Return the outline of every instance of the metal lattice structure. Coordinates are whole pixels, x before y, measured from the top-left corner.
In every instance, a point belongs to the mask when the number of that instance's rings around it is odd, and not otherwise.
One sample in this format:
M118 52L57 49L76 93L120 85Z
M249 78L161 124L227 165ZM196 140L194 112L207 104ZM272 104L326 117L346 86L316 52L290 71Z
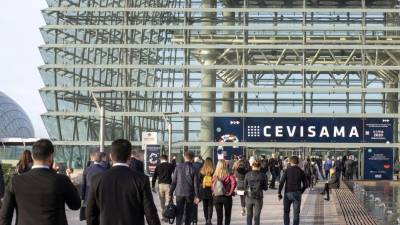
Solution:
M57 145L72 148L97 144L99 125L98 113L90 95L90 91L108 91L98 94L100 102L106 109L106 144L116 138L127 138L139 145L141 131L158 131L163 134L163 141L167 140L166 128L162 118L163 112L180 112L172 116L174 148L178 149L184 146L202 149L203 154L210 152L210 147L217 145L213 140L213 117L219 116L264 117L385 117L398 119L398 88L400 65L400 28L399 1L392 0L239 0L48 0L49 8L42 11L47 25L41 28L45 43L40 49L46 64L39 68L46 86L40 90L48 112L42 116L50 135ZM372 146L367 143L352 144L312 143L240 143L245 146L293 148L301 146L311 148L354 148ZM384 147L399 147L397 141Z
M4 93L0 91L0 139L13 138L34 138L34 130L31 121L24 110L12 99Z

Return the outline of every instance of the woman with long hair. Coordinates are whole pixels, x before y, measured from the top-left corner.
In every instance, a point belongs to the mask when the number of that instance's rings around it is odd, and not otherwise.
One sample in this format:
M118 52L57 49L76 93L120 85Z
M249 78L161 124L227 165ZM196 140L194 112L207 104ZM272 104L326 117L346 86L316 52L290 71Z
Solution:
M20 174L27 172L32 169L33 161L31 156L31 152L28 150L24 150L26 151L23 151L20 157L20 159L17 165L16 169L19 175Z
M236 180L232 174L228 173L227 166L225 160L219 160L216 167L213 177L212 192L213 190L213 201L216 209L217 217L217 225L223 225L223 216L225 213L225 225L229 225L231 220L232 202L232 196L234 195L234 191L237 185Z
M200 178L201 194L201 198L203 202L203 206L205 221L206 219L206 225L210 225L213 223L211 223L213 212L213 199L211 187L212 187L212 179L214 171L212 159L207 157L200 171Z
M237 183L236 194L240 196L240 201L242 209L242 216L245 216L246 212L245 207L246 209L245 200L245 183L244 185L245 176L250 170L250 166L248 162L245 158L241 158L240 160L235 163L233 171L237 180Z

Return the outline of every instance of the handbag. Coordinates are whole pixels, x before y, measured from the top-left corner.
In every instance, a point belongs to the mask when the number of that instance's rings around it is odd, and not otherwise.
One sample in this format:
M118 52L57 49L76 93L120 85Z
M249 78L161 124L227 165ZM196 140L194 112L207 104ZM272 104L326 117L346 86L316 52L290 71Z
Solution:
M86 206L82 206L80 209L79 216L79 220L82 221L86 220Z
M169 224L173 224L177 214L177 209L176 205L174 205L172 201L167 205L167 206L164 211L164 212L163 216L168 219Z

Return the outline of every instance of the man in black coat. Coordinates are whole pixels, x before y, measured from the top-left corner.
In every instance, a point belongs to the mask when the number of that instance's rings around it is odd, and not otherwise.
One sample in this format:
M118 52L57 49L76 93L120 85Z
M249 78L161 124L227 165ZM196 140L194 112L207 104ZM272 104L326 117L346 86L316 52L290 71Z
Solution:
M307 188L308 184L304 171L298 166L299 162L299 158L296 156L292 156L289 160L290 165L284 173L280 181L278 195L278 197L281 201L282 197L281 193L284 186L285 188L285 192L283 201L284 207L284 225L290 225L290 209L293 204L293 225L299 225L300 221L300 215L301 203L302 195Z
M158 179L158 186L159 195L161 210L161 215L163 215L167 203L168 204L169 203L171 199L169 194L172 181L172 173L174 172L174 168L172 164L168 163L168 156L166 155L161 155L160 157L161 163L157 166L153 175L152 182L152 186L153 192L156 192L155 187L157 179ZM166 222L169 220L165 218L161 219L165 222Z
M160 225L160 222L153 198L148 177L129 168L130 158L130 153L132 146L130 142L124 139L120 139L113 142L111 148L111 159L113 163L113 167L104 173L96 175L92 181L92 185L88 200L86 215L88 225L145 225L145 216L148 225Z
M17 225L68 225L65 211L65 203L71 210L78 210L81 205L80 198L77 190L67 176L58 174L54 171L50 169L53 161L54 148L51 142L45 139L41 139L34 144L32 148L33 165L32 170L23 174L13 178L7 188L0 214L0 225L11 225L14 211L17 210Z

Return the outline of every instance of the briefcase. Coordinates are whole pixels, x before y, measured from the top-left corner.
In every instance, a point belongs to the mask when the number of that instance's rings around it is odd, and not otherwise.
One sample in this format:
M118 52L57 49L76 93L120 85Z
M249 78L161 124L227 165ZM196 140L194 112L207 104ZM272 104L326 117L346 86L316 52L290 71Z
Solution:
M86 206L82 206L80 209L79 217L80 221L82 221L86 220Z

